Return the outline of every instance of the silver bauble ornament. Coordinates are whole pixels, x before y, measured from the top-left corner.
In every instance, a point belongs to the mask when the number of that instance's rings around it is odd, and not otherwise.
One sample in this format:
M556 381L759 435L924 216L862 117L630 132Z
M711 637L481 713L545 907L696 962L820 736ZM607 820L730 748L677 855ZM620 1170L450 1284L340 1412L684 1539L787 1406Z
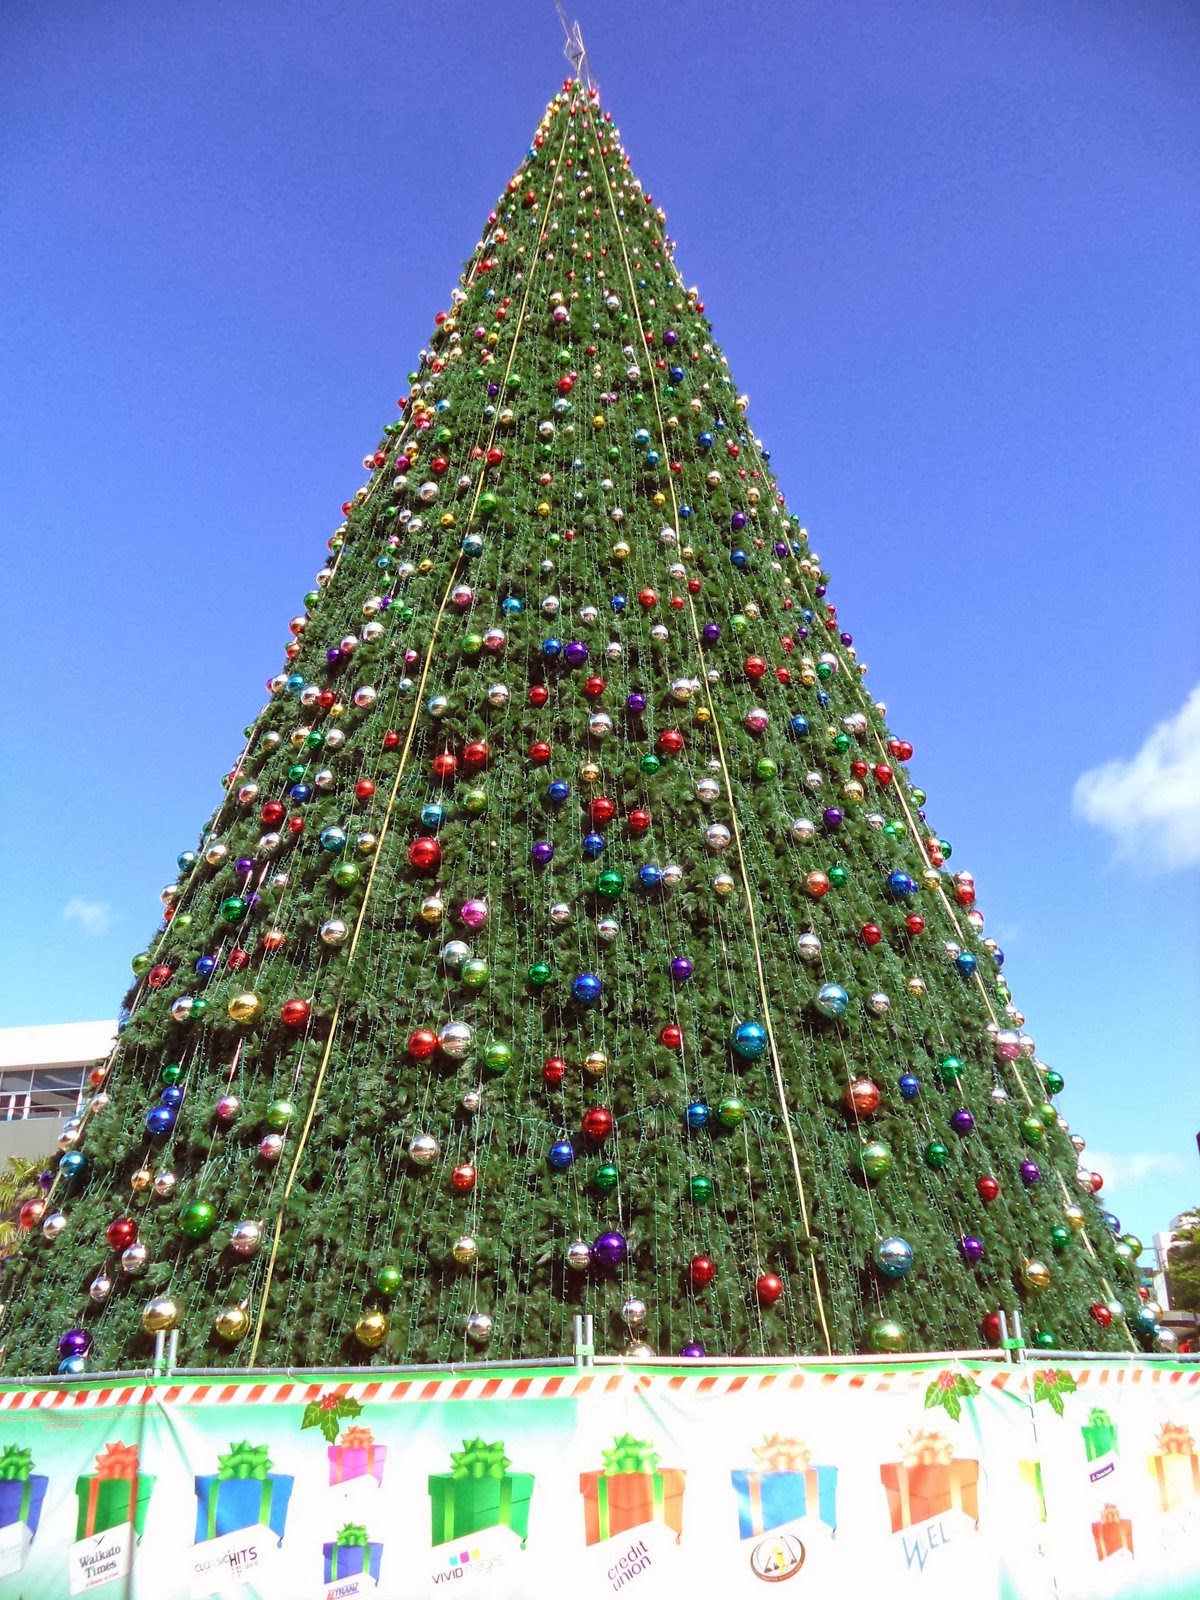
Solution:
M647 1308L645 1302L635 1296L625 1299L621 1309L621 1313L624 1320L630 1327L638 1327L645 1323L647 1315Z
M144 1273L149 1263L149 1256L147 1247L139 1241L131 1244L122 1251L120 1258L120 1264L122 1272L131 1277L139 1276Z
M481 1092L477 1089L465 1091L460 1102L462 1109L470 1115L476 1114L480 1109L482 1102Z
M248 1258L256 1255L262 1244L262 1226L257 1220L247 1220L237 1223L233 1228L228 1246L232 1253L242 1258Z
M822 952L822 946L820 938L814 933L809 932L799 936L796 942L798 954L803 961L810 963L814 963L820 960Z
M44 1238L49 1241L53 1241L58 1238L67 1226L67 1218L62 1212L56 1211L44 1216L41 1225L41 1231Z
M90 1300L95 1304L104 1304L111 1294L113 1287L113 1280L101 1272L90 1282L87 1292Z
M424 1133L417 1136L409 1143L408 1152L410 1158L414 1164L420 1167L427 1167L433 1164L438 1158L440 1152L436 1139L428 1133Z
M616 938L619 932L619 924L614 918L603 918L597 924L597 935L606 942L610 942Z
M474 1312L467 1317L465 1332L469 1341L478 1346L484 1346L490 1341L494 1325L492 1316L485 1312Z
M468 1023L457 1021L452 1021L445 1024L439 1032L439 1043L442 1050L450 1059L463 1060L471 1049L473 1041L473 1030Z

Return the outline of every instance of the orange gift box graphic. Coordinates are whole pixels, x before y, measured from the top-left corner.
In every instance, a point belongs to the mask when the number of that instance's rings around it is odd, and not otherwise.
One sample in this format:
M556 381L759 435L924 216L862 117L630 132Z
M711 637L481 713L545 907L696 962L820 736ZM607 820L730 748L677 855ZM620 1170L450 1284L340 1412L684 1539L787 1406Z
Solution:
M892 1531L897 1532L953 1510L962 1512L978 1523L978 1460L954 1459L952 1444L944 1435L925 1430L914 1430L900 1443L901 1462L880 1464L880 1477L887 1493Z
M1100 1520L1092 1524L1098 1559L1103 1560L1125 1550L1133 1554L1132 1520L1121 1518L1118 1508L1112 1504L1106 1504L1102 1510Z
M1161 1507L1164 1512L1176 1509L1194 1496L1200 1496L1200 1461L1192 1435L1184 1425L1166 1422L1160 1429L1157 1440L1158 1452L1148 1457L1150 1470L1156 1479Z
M652 1521L660 1521L681 1536L685 1471L658 1467L658 1453L647 1443L627 1434L617 1437L611 1450L603 1450L604 1470L580 1473L580 1489L584 1499L585 1539L589 1546Z

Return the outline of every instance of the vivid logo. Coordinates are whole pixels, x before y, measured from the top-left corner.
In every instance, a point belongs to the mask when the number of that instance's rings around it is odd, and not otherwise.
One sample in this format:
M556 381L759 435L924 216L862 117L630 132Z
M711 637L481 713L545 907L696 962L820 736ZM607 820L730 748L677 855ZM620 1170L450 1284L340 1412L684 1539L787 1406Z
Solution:
M479 1563L482 1554L478 1548L470 1549L465 1548L449 1555L446 1568L434 1574L434 1582L439 1584L463 1579L472 1562Z

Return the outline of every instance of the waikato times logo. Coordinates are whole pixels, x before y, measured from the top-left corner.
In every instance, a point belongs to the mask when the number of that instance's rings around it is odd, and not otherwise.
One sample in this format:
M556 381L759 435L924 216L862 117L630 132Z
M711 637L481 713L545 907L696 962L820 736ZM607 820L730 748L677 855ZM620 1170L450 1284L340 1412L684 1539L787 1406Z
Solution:
M777 1583L795 1577L803 1566L806 1554L804 1545L796 1536L788 1534L773 1534L759 1541L750 1552L750 1568L755 1577L766 1583Z

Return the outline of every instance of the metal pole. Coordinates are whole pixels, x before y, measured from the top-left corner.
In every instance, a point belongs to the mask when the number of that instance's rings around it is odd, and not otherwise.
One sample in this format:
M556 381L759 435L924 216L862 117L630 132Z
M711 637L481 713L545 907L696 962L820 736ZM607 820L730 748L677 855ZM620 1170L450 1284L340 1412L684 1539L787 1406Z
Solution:
M1000 1342L1005 1361L1011 1364L1013 1360L1012 1349L1012 1342L1010 1341L1007 1315L1001 1308L998 1313L1000 1328Z
M574 1346L573 1355L576 1368L592 1367L595 1352L594 1345L594 1330L593 1317L589 1314L574 1316Z
M171 1328L166 1362L166 1371L173 1373L176 1367L178 1352L179 1328Z
M153 1364L154 1375L157 1377L162 1375L165 1369L165 1333L162 1329L155 1333Z
M1025 1360L1025 1342L1019 1308L1014 1307L1012 1314L1012 1325L1015 1342L1015 1360L1019 1363Z

